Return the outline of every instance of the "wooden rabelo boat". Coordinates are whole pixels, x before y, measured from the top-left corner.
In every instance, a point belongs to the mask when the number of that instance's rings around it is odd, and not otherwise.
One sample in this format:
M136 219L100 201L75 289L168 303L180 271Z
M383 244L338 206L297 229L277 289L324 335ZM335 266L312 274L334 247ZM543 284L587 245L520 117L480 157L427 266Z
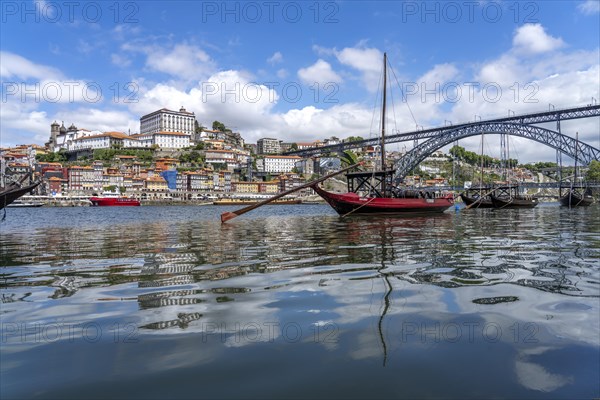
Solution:
M24 186L22 185L29 176L27 175L21 178L18 182L13 182L9 184L5 187L0 188L0 209L4 209L5 207L9 205L22 196L27 194L37 187L42 181L37 181Z
M594 201L591 193L591 189L582 185L575 185L572 183L570 187L566 188L566 193L563 194L563 187L559 187L559 201L562 206L569 207L586 207L591 205ZM572 182L576 182L577 180L578 147L578 131L576 134L575 161L574 174L572 178Z
M567 190L567 193L561 196L559 200L561 205L567 207L585 207L589 206L594 203L594 198L592 197L590 189L585 187L572 187Z
M333 193L327 191L315 184L311 186L315 192L325 200L340 215L348 215L352 213L361 214L388 214L411 213L440 213L451 207L454 203L454 199L451 193L444 194L430 191L413 189L404 189L393 185L394 177L394 170L388 169L385 160L385 132L386 110L387 57L384 53L383 84L383 89L381 119L381 162L379 171L347 173L348 193Z
M381 162L379 171L350 173L349 171L363 164L357 163L313 181L276 195L271 198L235 211L221 213L221 219L222 223L304 188L310 187L341 215L345 216L351 214L396 214L419 213L440 213L454 205L454 199L451 193L444 194L426 190L408 189L403 189L393 185L395 171L386 167L385 158L385 128L387 57L384 53L383 89L381 143ZM322 182L340 173L347 173L348 183L348 193L334 193L327 191L318 185Z
M518 186L502 186L495 189L492 194L489 195L494 208L498 209L511 208L531 208L536 207L539 203L538 198L534 196L519 194Z
M460 196L466 206L470 208L494 208L490 197L489 196L490 191L491 191L489 187L482 187L480 188L471 188L464 191Z
M317 184L312 186L313 190L318 194L340 215L348 215L352 213L361 214L385 214L408 213L440 213L451 207L455 203L452 194L442 194L435 192L423 190L392 188L394 189L381 190L381 186L385 186L386 177L392 177L395 171L386 171L347 173L348 193L332 193L320 188ZM363 196L359 195L360 189L365 189L367 194ZM372 183L372 177L375 182L381 180L379 185Z

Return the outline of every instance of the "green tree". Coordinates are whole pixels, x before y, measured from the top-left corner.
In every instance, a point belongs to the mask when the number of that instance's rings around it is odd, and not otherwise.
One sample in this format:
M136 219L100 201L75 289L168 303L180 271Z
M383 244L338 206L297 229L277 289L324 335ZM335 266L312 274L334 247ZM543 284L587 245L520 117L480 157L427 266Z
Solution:
M212 129L216 131L225 132L226 130L226 128L224 124L216 120L215 120L212 125Z
M346 139L347 142L360 141L365 140L360 136L351 136Z
M290 147L291 150L298 150L298 144L296 143L292 143Z
M586 173L585 178L587 181L593 181L600 182L600 161L592 160L588 167L588 169Z
M358 163L358 157L354 152L350 150L347 150L343 152L344 153L340 156L341 162L347 166L352 165Z
M52 152L54 153L41 154L37 154L35 159L39 162L57 162L61 163L66 161L67 160L66 155L61 152Z

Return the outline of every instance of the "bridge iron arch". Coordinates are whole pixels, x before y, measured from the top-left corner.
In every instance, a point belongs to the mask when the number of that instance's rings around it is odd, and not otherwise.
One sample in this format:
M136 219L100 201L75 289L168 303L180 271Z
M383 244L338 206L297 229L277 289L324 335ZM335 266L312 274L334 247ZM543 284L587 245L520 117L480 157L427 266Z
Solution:
M576 152L578 160L583 164L588 164L593 160L600 160L600 150L563 134L537 126L514 123L485 122L474 124L465 125L444 132L422 143L407 153L396 163L396 179L400 180L416 167L419 163L436 150L460 139L483 134L506 134L530 139L549 146L574 159Z

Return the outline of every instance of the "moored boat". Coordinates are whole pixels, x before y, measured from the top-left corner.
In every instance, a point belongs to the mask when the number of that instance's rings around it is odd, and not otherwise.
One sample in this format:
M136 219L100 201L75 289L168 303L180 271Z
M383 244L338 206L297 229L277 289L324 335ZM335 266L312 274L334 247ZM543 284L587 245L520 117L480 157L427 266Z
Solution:
M487 188L471 188L466 190L460 194L460 197L468 208L493 208L493 204L489 195L490 191L488 186Z
M408 194L407 197L361 197L358 193L351 192L340 194L333 193L326 191L316 185L311 188L318 194L340 215L346 215L351 213L362 214L386 214L409 213L442 213L454 204L454 199L452 194L433 195L424 197L420 194Z
M331 193L321 188L316 184L312 185L313 190L325 200L337 212L343 216L351 214L392 214L415 213L440 213L451 207L454 203L453 195L449 193L445 194L409 188L403 188L393 185L394 179L394 171L388 169L385 160L385 137L386 103L387 55L384 54L382 109L381 114L381 162L379 171L347 173L348 192L343 194Z
M575 166L571 186L567 188L567 192L563 196L562 189L563 191L562 185L559 191L559 201L562 206L569 207L586 207L591 205L594 201L591 193L591 189L580 184L575 184L572 182L577 182L577 175L578 170L577 166L578 160L578 155L577 150L580 146L576 146L575 151ZM576 134L576 140L578 143L578 131Z
M534 208L539 204L539 200L537 197L520 193L518 185L509 185L505 186L501 186L497 187L489 194L492 204L495 209L514 208Z
M594 203L594 199L590 193L586 190L580 190L583 188L574 188L569 189L566 194L562 196L559 200L561 205L567 207L587 207Z
M532 196L514 195L516 196L498 197L500 196L491 195L490 197L494 208L498 209L509 208L532 208L536 207L539 203L538 199Z
M40 207L44 205L44 203L39 201L24 201L20 199L16 199L13 203L6 206L8 208L25 208Z
M140 201L134 198L123 197L116 193L112 192L105 192L100 196L94 196L89 198L92 206L140 206Z
M22 196L23 196L30 192L38 186L41 182L39 180L23 187L22 185L29 176L24 176L20 181L11 183L5 187L0 188L0 210L8 206Z

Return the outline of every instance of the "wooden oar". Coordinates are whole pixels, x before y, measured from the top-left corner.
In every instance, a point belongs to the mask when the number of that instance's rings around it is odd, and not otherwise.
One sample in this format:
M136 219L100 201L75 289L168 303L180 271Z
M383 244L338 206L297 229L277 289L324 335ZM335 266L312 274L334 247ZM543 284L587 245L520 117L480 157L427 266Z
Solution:
M465 207L465 209L468 209L472 207L479 203L486 197L492 193L499 189L500 188L496 188L481 196L473 203Z
M263 201L259 202L238 210L231 212L225 212L221 214L221 222L223 223L238 216L248 212L262 206L270 203L273 201L297 191L304 189L324 181L332 177L340 174L351 169L363 164L362 162L352 165L339 171L329 174L323 177L291 189L278 194L270 198Z

